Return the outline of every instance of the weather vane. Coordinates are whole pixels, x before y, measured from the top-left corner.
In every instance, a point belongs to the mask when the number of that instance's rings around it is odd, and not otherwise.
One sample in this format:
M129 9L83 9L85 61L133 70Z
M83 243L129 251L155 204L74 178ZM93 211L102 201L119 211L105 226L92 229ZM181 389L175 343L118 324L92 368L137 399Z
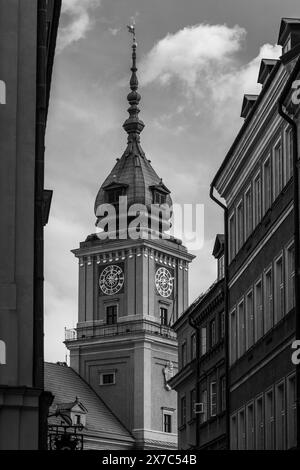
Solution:
M136 40L136 36L135 21L133 17L132 20L131 24L127 26L129 33L131 33L133 36L133 43L136 47L137 43Z

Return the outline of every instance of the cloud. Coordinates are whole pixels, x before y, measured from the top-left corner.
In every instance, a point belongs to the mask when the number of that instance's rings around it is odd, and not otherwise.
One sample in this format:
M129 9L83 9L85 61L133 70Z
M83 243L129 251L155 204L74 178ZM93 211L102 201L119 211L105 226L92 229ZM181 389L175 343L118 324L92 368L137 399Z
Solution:
M62 22L64 19L66 24L62 24L59 31L58 43L57 50L60 52L72 43L76 42L85 37L87 32L93 27L93 19L90 13L94 10L101 4L101 0L63 0L62 7Z
M169 84L174 78L178 79L189 87L193 87L196 83L203 71L208 71L218 65L224 65L232 62L233 56L240 48L246 33L245 29L238 26L230 28L225 25L216 25L201 24L187 27L173 34L169 34L155 45L146 58L141 67L143 80L143 84L148 84L154 81L158 81L164 85Z
M211 120L213 128L217 128L221 138L226 135L225 140L232 139L232 135L239 128L241 121L239 113L244 93L259 93L261 88L257 81L261 58L278 58L281 54L281 46L266 44L261 47L257 56L247 63L242 63L240 57L243 48L246 35L245 29L237 25L231 28L225 25L216 25L200 24L186 27L174 34L169 34L157 43L142 61L140 74L142 83L148 85L158 84L177 96L177 102L186 110L198 118L202 115ZM187 117L185 112L181 112L182 123L177 118L176 127L171 119L164 119L165 125L171 124L170 128L183 129ZM173 118L177 113L173 111Z

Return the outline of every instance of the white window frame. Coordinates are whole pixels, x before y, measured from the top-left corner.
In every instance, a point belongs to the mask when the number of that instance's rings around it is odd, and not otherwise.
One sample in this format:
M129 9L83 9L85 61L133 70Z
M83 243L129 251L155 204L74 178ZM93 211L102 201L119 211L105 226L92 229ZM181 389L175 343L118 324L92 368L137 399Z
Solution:
M259 169L256 173L253 179L253 229L254 229L258 226L261 221L262 215L262 179L261 170ZM259 177L259 190L258 209L259 209L257 214L256 199L257 194L256 191L256 181Z
M263 161L262 166L262 185L263 191L262 189L263 210L263 215L265 215L268 210L269 210L271 206L273 201L272 182L272 160L271 153L269 152ZM269 182L270 186L269 191L269 203L267 206L266 197L267 189L266 184L266 180L265 176L266 170L265 170L267 161L268 163L269 161Z
M285 313L285 275L284 256L282 250L280 253L276 258L274 262L274 321L275 325L277 323L284 317ZM277 278L278 274L277 273L277 266L279 261L281 261L282 277L282 282L281 282L279 287L279 291L278 292ZM279 306L278 305L278 301L283 303L282 304L283 311L280 316L280 311L277 309L281 307ZM280 296L278 300L278 295L280 292Z
M253 230L253 200L252 181L245 191L244 200L244 217L245 221L244 228L244 239L247 240L251 234ZM250 204L249 213L248 215L247 204L247 196L250 192L250 199L249 197ZM248 223L248 216L250 219L250 223Z
M230 311L230 326L229 330L230 334L230 364L232 365L237 359L237 355L238 351L237 346L237 310L238 309L234 308ZM235 317L235 322L234 339L232 336L232 318L233 314ZM233 345L234 347L234 352L235 354L233 356Z
M265 269L264 274L263 290L264 312L264 334L265 334L273 328L274 324L274 272L272 264ZM267 300L267 277L270 272L271 274L271 295L269 295ZM267 305L271 309L270 313L270 317L271 323L269 327L267 327L268 323L268 317L267 319L268 312Z
M247 332L246 339L246 350L250 349L255 343L255 331L256 327L255 323L254 304L254 291L252 287L247 291L247 292L245 296L245 315L247 328L246 329L246 334ZM249 319L248 304L248 300L250 293L252 297L252 310L250 313L250 317ZM253 330L252 338L252 342L249 341L249 337L250 331L249 324L250 326L252 321L252 332Z
M286 395L286 391L285 380L281 380L280 382L276 383L275 388L275 396L276 430L276 450L285 450L286 448ZM279 400L278 396L280 387L283 387L283 396L284 408L279 406ZM282 448L279 441L278 441L280 432L282 435L283 445Z
M201 335L200 340L200 350L201 356L204 356L207 352L208 348L207 347L207 326L202 326L200 332ZM203 340L205 336L205 341L203 341ZM205 331L205 335L204 333Z
M229 244L229 262L230 262L235 258L236 254L236 224L235 211L232 211L228 218L228 224ZM231 222L233 219L233 229L232 233L234 237L233 241L231 238Z
M246 446L247 450L254 450L255 448L256 441L255 440L255 405L253 400L252 402L248 403L246 407ZM249 409L252 408L252 425L250 430L249 428Z
M257 396L255 400L255 441L256 449L259 450L263 450L265 446L265 435L264 430L265 426L264 421L264 397L262 393L261 395ZM262 421L258 422L258 402L261 401L262 407ZM259 441L261 440L262 442Z
M290 274L289 269L289 253L291 249L295 250L294 240L291 240L285 248L285 280L286 278L285 287L286 291L285 295L286 303L286 313L287 313L294 308L295 308L295 257L293 262L294 268L294 269ZM293 300L291 303L291 299L292 295L290 294L293 294ZM294 250L294 254L295 256L295 252ZM290 283L292 282L293 284Z
M276 200L277 198L280 194L284 186L284 157L283 152L284 152L282 139L281 134L277 139L273 146L272 150L273 156L273 179L272 177L273 183L273 200ZM281 161L282 167L281 184L281 188L278 187L278 194L275 192L277 192L276 181L277 183L276 176L276 168L277 170L276 161L276 149L280 144L281 150Z
M274 389L275 388L271 387L270 388L266 390L264 396L265 394L264 400L265 398L265 446L266 450L274 450L275 448L275 396ZM271 393L272 395L272 406L271 415L267 417L267 398ZM268 439L271 439L271 446L268 446ZM268 435L270 430L271 432L271 436Z
M246 351L247 331L246 323L245 304L244 297L238 302L237 311L237 341L238 345L237 358L239 358L244 355ZM244 320L243 331L241 331L240 318L240 309L241 305L243 308L243 316ZM240 341L241 335L243 336L243 339L244 347L242 351Z
M296 447L296 443L297 429L296 430L297 422L296 413L297 409L296 404L296 377L294 372L287 377L286 382L286 404L287 426L287 445L288 449ZM291 400L291 383L292 379L294 382L294 401Z
M292 177L293 175L293 131L291 127L287 126L284 131L284 156L285 172L285 176L284 181L286 185Z
M255 342L256 342L261 338L263 337L264 333L264 327L265 329L264 322L264 298L263 283L263 279L261 275L256 281L254 287L254 312L255 334ZM257 307L257 287L260 283L261 295L261 299L260 312L257 312L256 305ZM258 316L261 315L262 327L260 336L258 336L258 327L260 323Z
M244 213L244 209L243 198L241 198L237 204L236 209L236 214L235 218L236 222L236 252L238 253L242 247L244 243L244 226L245 222ZM240 207L241 209L241 222L240 219ZM239 232L242 230L242 233Z
M215 417L217 414L217 383L215 379L211 380L210 381L210 417ZM215 392L213 392L213 385L215 388Z
M243 408L239 409L237 415L237 420L238 438L238 450L245 450L246 448L246 414L244 406ZM243 429L241 429L241 415L243 415Z

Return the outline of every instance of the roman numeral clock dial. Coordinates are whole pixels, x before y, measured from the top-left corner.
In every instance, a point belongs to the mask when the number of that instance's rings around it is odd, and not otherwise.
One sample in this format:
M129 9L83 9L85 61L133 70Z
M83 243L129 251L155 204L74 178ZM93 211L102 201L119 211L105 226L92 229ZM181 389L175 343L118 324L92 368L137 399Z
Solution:
M174 281L174 277L168 269L164 267L161 267L157 269L155 276L155 284L157 291L162 297L166 298L170 297L173 292Z
M99 279L99 285L102 292L106 295L114 295L119 292L122 288L124 284L124 273L121 267L116 265L112 265L106 267L102 272Z

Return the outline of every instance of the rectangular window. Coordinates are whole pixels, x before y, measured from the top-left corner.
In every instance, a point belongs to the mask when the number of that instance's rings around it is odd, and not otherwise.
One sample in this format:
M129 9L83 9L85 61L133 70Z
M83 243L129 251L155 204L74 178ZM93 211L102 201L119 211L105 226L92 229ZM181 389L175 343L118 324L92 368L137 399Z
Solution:
M182 367L186 367L185 366L187 363L187 344L185 340L181 346L181 361Z
M275 447L275 431L274 427L275 421L274 398L273 390L271 390L265 393L265 417L266 439L266 450L273 450Z
M115 383L115 372L107 372L103 373L100 373L100 384L101 386L108 385L114 385Z
M284 450L286 447L285 438L286 440L286 417L285 412L286 408L285 403L285 386L284 382L283 382L276 386L275 396L276 404L276 450Z
M246 431L247 439L247 443L246 441L247 446L247 450L254 450L255 448L255 442L254 437L255 439L254 426L254 406L252 403L247 406L246 414L247 432Z
M230 216L229 221L229 259L230 263L234 258L236 253L236 243L235 224L235 218L234 213Z
M286 183L290 180L293 175L293 132L291 128L288 128L285 133L285 153L286 173Z
M224 278L224 272L225 274L224 267L224 255L222 255L218 260L218 280L220 280Z
M246 192L245 195L245 239L247 239L250 235L252 231L253 227L253 215L252 194L252 190L251 185Z
M236 312L235 310L231 313L230 318L230 361L232 365L236 360L237 356L237 329L236 316Z
M237 420L237 416L235 415L231 417L230 424L230 449L233 450L237 450L238 448L238 435Z
M119 200L120 197L125 194L123 188L117 188L115 189L107 190L107 200L109 204L118 204Z
M264 448L264 416L263 403L263 399L264 398L260 397L256 399L256 411L255 409L256 415L255 423L256 425L256 450L263 450Z
M237 207L236 211L237 229L237 233L236 237L237 243L237 251L239 251L243 245L244 241L244 218L243 201L240 201L240 202Z
M182 426L186 424L186 398L185 396L181 398L181 424Z
M168 309L166 308L161 307L160 309L160 313L161 325L166 326L168 326Z
M190 419L192 419L194 418L194 414L196 399L196 391L194 388L190 393Z
M161 205L166 203L166 194L164 194L158 191L155 191L154 194L154 204L156 204Z
M172 415L167 413L164 413L163 418L163 432L168 433L172 433Z
M212 320L210 323L210 347L213 347L216 343L216 324L215 320Z
M220 338L224 338L225 334L225 313L224 311L220 313Z
M191 339L191 358L193 361L196 357L196 334L194 334L196 333L192 334Z
M245 450L246 439L245 424L245 414L244 410L240 410L238 414L238 449L241 450Z
M263 306L262 285L262 281L260 280L256 283L255 288L255 311L254 309L255 320L254 320L256 331L256 341L258 341L263 335L264 322L263 315Z
M270 330L273 326L273 285L272 272L272 268L271 268L265 273L264 284L264 309L265 313L264 320L264 327L265 325L264 331L265 333Z
M207 421L207 390L203 390L201 393L201 402L203 405L203 412L200 416L200 422L201 424Z
M106 311L107 326L108 325L113 325L117 324L117 306L115 305L111 305L113 306L107 306Z
M81 423L81 415L75 415L76 425L80 425Z
M212 417L216 416L217 412L217 386L215 381L212 381L210 384L210 416Z
M220 406L221 412L225 411L226 409L226 378L224 375L220 380L220 385L221 397Z
M273 174L274 182L274 198L277 198L281 191L282 191L283 185L283 161L282 148L281 141L280 141L275 145L273 154L274 162L274 176Z
M244 301L242 301L238 306L238 357L240 357L245 353L246 347L246 331L245 318Z
M260 173L258 173L254 180L253 188L254 194L254 227L256 227L259 223L261 219L261 178Z
M254 313L253 308L253 292L252 290L247 293L246 298L246 312L247 332L247 349L251 348L254 343L255 337Z
M283 311L285 310L284 305L284 277L283 262L283 258L281 255L275 262L275 291L274 289L275 297L275 320L276 322L280 321L283 317L285 312Z
M272 182L271 173L271 159L269 155L268 158L264 161L263 168L263 183L264 209L264 214L267 212L271 205L272 199L272 185L271 180Z
M206 327L202 327L201 330L201 355L202 355L206 354L207 350L207 329Z
M295 307L295 256L294 247L293 245L286 249L286 287L287 309L287 313Z
M288 425L287 429L288 449L294 448L296 445L296 386L295 375L294 375L287 378L287 425Z

